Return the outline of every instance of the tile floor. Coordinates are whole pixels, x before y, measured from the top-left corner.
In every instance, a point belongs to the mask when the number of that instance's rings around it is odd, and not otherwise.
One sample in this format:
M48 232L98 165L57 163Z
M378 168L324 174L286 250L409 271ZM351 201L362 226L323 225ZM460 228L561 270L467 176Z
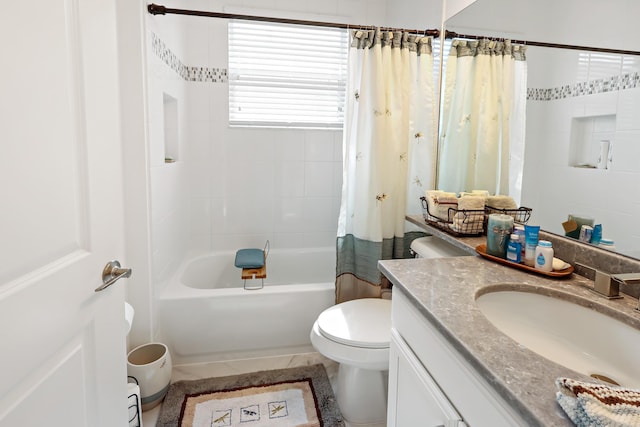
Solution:
M332 384L335 388L335 379L338 369L338 364L335 362L326 358L318 353L306 353L300 354L281 356L208 363L184 365L175 365L172 371L172 382L183 380L191 380L212 377L232 375L267 370L311 365L321 363L325 366L327 373ZM143 427L155 427L161 405L154 408L143 413Z

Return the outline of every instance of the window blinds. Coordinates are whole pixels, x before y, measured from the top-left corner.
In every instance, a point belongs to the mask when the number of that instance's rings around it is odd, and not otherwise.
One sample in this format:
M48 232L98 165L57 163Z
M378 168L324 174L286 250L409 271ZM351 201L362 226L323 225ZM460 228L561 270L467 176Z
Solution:
M342 29L243 21L230 21L228 29L229 33L229 119L232 126L312 127L341 128L343 121L347 72L348 32Z

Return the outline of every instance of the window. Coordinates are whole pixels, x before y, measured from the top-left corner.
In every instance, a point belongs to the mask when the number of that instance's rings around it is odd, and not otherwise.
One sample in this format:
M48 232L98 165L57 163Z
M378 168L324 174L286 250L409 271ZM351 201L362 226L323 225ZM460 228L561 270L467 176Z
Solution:
M347 72L348 32L342 29L245 21L229 21L229 119L232 126L341 128L343 122Z

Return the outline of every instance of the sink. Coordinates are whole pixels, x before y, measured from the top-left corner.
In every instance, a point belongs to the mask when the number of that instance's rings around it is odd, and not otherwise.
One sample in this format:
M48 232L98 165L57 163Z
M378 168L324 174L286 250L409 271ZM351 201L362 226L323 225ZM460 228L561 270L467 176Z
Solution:
M637 358L640 353L640 331L620 321L574 302L529 292L500 290L486 293L476 297L476 304L485 317L499 330L523 346L556 363L583 374L627 387L640 388L640 363Z

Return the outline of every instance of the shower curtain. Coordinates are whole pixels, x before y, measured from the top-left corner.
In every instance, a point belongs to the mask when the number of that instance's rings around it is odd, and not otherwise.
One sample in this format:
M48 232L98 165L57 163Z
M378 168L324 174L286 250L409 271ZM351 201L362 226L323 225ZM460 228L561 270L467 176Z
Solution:
M487 190L491 193L509 195L519 203L520 199L524 151L526 97L526 73L525 46L513 45L507 40L503 42L484 39L473 41L453 39L447 61L443 96L441 141L438 180L438 188L450 192L470 191L477 189Z
M405 213L415 214L421 212L419 197L433 187L435 163L436 119L434 112L434 86L431 38L400 32L389 32L377 30L353 30L353 40L350 48L345 119L343 137L343 186L338 228L337 255L336 301L341 302L364 297L389 297L390 286L377 269L377 260L407 257L409 241L415 232L405 233Z

